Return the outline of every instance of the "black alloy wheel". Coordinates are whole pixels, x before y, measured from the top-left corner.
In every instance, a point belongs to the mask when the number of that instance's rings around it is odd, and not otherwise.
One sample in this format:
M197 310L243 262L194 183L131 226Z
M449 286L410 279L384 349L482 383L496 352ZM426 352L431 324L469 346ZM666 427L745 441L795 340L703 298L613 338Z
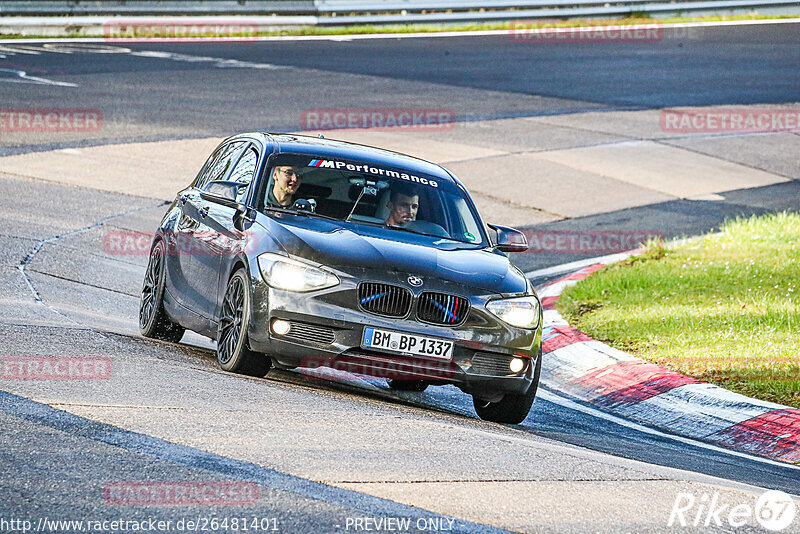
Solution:
M158 240L152 248L144 279L140 298L139 317L140 332L146 337L177 343L184 335L186 329L171 321L164 310L163 301L166 280L165 261L165 247L163 241Z
M264 376L270 368L271 362L270 358L264 354L255 352L250 349L247 338L247 328L250 316L250 291L246 272L243 268L236 271L229 280L223 301L220 317L217 336L217 357L220 367L226 371L254 376Z

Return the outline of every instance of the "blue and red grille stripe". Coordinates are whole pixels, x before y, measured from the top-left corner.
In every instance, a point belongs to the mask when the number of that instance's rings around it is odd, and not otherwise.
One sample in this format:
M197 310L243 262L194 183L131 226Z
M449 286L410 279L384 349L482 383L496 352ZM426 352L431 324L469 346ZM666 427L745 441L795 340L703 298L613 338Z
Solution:
M453 320L450 322L457 322L458 318L457 311L458 311L459 303L460 300L457 296L454 300L454 306L452 314Z
M447 303L444 305L432 300L432 304L441 310L443 314L443 323L454 323L459 322L460 319L456 313L459 306L459 302L460 298L458 297L447 296Z

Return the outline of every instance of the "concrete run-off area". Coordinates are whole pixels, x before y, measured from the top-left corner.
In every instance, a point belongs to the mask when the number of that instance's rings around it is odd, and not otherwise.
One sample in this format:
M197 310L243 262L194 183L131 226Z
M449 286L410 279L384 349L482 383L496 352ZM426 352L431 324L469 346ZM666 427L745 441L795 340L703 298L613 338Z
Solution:
M375 146L413 155L444 165L462 180L473 196L484 219L500 224L523 226L600 214L675 200L723 200L725 192L769 186L800 179L800 162L788 155L800 152L800 136L790 132L724 134L665 133L660 124L660 110L645 111L589 113L457 123L448 131L420 131L353 129L325 131L325 137ZM169 200L192 180L220 138L204 138L63 149L0 157L0 171L11 175L165 200ZM766 158L764 154L785 155L777 158ZM299 133L317 135L314 130ZM591 199L581 192L591 192Z

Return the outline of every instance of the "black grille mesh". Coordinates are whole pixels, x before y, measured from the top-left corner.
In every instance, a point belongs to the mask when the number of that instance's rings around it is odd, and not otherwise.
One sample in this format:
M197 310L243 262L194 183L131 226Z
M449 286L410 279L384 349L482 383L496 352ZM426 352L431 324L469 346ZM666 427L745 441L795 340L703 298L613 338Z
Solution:
M283 336L284 338L303 343L310 342L327 345L332 344L335 340L335 331L331 328L292 321L289 332Z
M417 306L417 316L419 320L434 324L457 325L463 322L469 311L469 301L461 297L441 293L425 292L420 295Z
M358 292L359 303L363 309L376 314L394 317L404 317L409 312L412 300L412 295L410 291L401 287L380 283L366 282L359 285Z
M512 375L509 366L510 362L514 357L509 355L493 354L476 352L472 359L472 364L471 369L474 373L483 375L498 376Z

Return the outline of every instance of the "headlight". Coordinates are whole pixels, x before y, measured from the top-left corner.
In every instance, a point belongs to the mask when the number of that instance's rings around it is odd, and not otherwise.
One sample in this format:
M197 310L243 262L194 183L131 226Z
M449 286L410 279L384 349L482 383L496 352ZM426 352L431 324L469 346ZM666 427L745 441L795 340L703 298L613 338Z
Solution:
M266 253L258 257L259 268L265 281L272 287L283 290L303 292L328 288L339 284L339 279L333 274L296 260L281 255Z
M490 301L486 304L486 308L493 314L503 321L515 327L533 329L537 328L539 323L540 305L538 299L534 296L521 297Z

